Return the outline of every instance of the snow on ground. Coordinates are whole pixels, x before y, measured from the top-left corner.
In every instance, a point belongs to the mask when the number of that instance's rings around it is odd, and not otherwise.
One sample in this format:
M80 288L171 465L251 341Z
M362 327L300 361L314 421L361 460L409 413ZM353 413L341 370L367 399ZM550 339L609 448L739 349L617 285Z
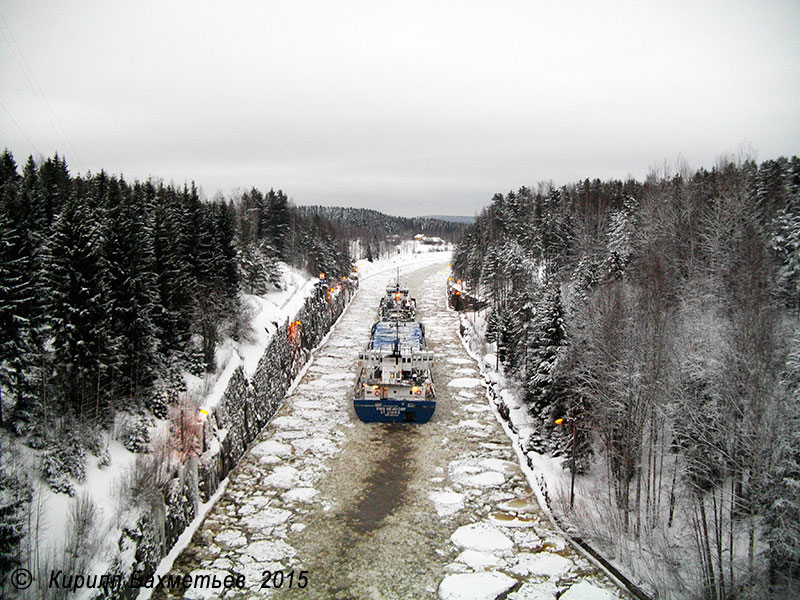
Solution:
M283 289L271 291L263 296L243 295L246 306L252 311L250 326L251 330L247 339L236 342L228 338L217 347L216 356L218 368L216 372L201 379L187 375L187 379L191 384L188 394L197 393L204 388L211 389L200 402L200 407L208 409L215 407L219 402L226 389L231 376L238 367L243 366L246 376L251 377L254 373L266 347L276 330L299 311L306 299L313 291L318 279L282 263Z
M103 434L110 461L108 466L101 467L97 457L87 453L86 468L86 479L83 483L72 482L75 490L75 497L55 492L43 483L34 484L34 497L30 505L35 513L31 515L39 529L38 543L40 548L39 555L44 562L62 556L67 539L71 511L78 498L85 497L91 499L97 511L96 526L93 536L98 542L99 558L95 558L89 566L91 572L104 573L108 563L104 556L112 555L117 551L116 544L122 526L132 525L131 520L136 516L125 512L124 493L122 479L133 466L135 455L124 448L121 443ZM24 447L23 452L28 455L26 459L32 462L31 470L34 474L39 470L32 451ZM87 597L78 592L76 598Z

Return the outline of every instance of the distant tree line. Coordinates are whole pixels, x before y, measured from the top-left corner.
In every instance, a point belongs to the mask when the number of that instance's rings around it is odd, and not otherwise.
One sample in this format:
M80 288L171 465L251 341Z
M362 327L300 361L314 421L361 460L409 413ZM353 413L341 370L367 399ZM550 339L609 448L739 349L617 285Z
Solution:
M298 210L300 214L311 217L320 217L336 226L342 236L349 240L357 240L364 257L370 260L376 259L397 245L393 235L410 240L414 235L422 233L431 237L438 237L446 241L455 242L459 239L466 227L464 223L440 220L436 218L420 217L409 218L387 215L372 209L318 206L299 206Z
M609 497L625 534L640 542L655 539L654 531L676 536L678 512L692 532L693 552L682 560L698 566L699 583L690 585L690 591L701 598L757 597L765 588L797 590L800 576L800 301L800 160L796 157L762 162L723 160L712 170L685 168L651 174L645 182L588 180L561 187L547 185L496 195L458 245L452 262L457 275L492 302L485 329L485 341L496 344L499 363L523 388L533 430L527 449L570 457L573 447L570 428L554 425L557 418L576 422L575 470L606 469Z

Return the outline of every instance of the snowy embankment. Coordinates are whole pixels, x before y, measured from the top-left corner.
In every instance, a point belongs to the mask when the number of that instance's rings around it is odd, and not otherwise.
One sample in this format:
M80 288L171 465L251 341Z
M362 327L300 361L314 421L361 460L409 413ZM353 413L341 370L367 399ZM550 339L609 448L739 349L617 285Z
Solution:
M570 485L570 475L563 465L564 459L528 450L526 442L536 431L531 424L527 408L523 400L524 390L514 381L506 377L499 365L496 354L491 351L491 346L484 341L486 323L483 314L465 312L461 316L461 340L467 352L478 362L487 390L487 399L496 418L513 444L520 466L536 496L542 512L546 514L554 528L563 534L574 548L619 586L625 588L638 597L647 598L646 593L620 573L617 566L605 556L601 557L593 549L593 555L586 551L586 541L576 542L572 537L581 534L564 516L564 510L553 510L554 498L560 507L566 509ZM579 595L574 598L592 597Z
M283 290L276 290L262 296L243 295L252 312L250 323L250 334L247 339L236 342L229 338L225 339L216 351L217 371L201 378L185 373L190 394L206 390L210 390L202 396L200 407L209 411L218 404L235 370L241 365L247 376L252 376L272 337L281 325L295 316L313 290L318 279L283 264Z
M81 482L73 481L75 497L53 491L45 485L36 485L33 503L36 539L27 541L36 552L38 579L56 565L60 564L69 533L70 514L78 499L88 499L96 509L94 538L97 546L94 560L86 568L86 572L103 573L109 572L123 528L135 526L139 510L127 505L125 489L132 475L137 455L124 447L119 435L128 416L120 413L113 431L103 433L103 445L109 454L105 460L89 456L86 465L86 478ZM277 289L262 296L244 295L245 302L251 308L250 335L237 343L227 337L217 348L217 370L200 378L187 372L183 375L187 385L185 395L209 412L219 401L236 369L241 365L247 374L252 374L278 326L296 314L313 290L317 279L283 264L283 289ZM155 419L148 433L152 441L169 435L170 421ZM76 598L92 597L92 590L78 591ZM33 461L32 451L24 447L29 459ZM200 506L200 514L213 502Z

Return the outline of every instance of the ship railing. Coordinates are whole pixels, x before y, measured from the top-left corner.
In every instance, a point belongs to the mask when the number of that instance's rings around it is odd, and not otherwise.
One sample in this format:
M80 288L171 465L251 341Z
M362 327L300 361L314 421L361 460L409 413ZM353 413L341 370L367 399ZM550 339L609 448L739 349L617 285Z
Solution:
M404 370L416 369L430 367L434 359L434 352L430 351L413 351L409 345L407 352L404 352L401 346L401 355L398 359L401 366L408 367ZM359 366L378 366L382 364L384 359L391 357L392 351L388 350L372 350L359 352L358 356Z

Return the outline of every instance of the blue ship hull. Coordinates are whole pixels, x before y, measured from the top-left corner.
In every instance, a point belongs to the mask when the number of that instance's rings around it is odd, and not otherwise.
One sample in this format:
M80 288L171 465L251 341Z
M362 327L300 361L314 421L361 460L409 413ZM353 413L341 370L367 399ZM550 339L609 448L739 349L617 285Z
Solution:
M388 423L426 423L434 413L435 407L435 400L411 401L403 400L369 399L354 399L354 407L357 415L361 421L369 423L375 422Z

